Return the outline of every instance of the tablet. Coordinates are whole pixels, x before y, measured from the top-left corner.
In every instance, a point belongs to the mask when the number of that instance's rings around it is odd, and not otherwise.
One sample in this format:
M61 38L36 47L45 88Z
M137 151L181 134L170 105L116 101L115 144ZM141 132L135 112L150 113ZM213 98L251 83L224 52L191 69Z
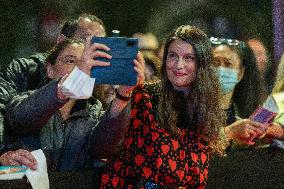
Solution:
M95 78L95 84L102 84L121 85L132 86L136 85L137 81L137 73L134 69L134 65L133 61L136 57L138 52L138 38L113 37L94 37L91 39L91 43L100 43L104 44L110 48L110 51L106 52L112 56L111 60L104 58L97 58L96 60L106 61L111 63L111 65L106 67L93 67L91 71L91 77Z

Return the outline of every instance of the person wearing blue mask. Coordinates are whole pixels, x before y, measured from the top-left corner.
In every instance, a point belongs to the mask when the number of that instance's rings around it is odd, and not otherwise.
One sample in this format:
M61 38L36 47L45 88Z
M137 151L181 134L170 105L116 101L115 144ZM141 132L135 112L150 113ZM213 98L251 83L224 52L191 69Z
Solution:
M222 103L222 108L226 111L227 115L227 124L229 126L238 124L242 125L258 107L258 106L262 104L266 96L260 74L257 68L256 64L256 60L251 49L247 46L244 42L236 40L220 38L215 38L211 37L210 40L213 47L213 62L217 69L216 72L218 76L221 86L222 95L221 99ZM248 124L252 127L255 127L255 122L250 121ZM254 144L254 142L250 140L249 144Z
M217 70L220 81L220 82L222 85L222 93L225 94L226 94L233 91L238 82L239 82L238 77L238 72L234 69L228 68L221 66Z
M266 96L264 89L262 80L259 72L256 65L256 60L251 49L247 46L244 42L236 40L215 38L210 38L211 42L213 45L213 51L214 63L217 67L218 71L217 71L223 95L223 103L224 109L233 109L237 116L243 118L247 118L256 110L258 106L262 104Z

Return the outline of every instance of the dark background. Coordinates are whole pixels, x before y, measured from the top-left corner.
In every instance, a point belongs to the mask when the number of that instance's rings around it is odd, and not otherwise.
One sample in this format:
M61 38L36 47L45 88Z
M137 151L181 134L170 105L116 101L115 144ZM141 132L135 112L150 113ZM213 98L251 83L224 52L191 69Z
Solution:
M65 19L71 17L75 17L79 14L85 12L96 14L103 20L106 26L108 34L114 29L120 30L122 36L130 36L136 32L152 32L157 35L160 42L164 40L168 33L178 26L184 24L190 24L198 26L205 30L210 35L231 38L244 39L252 37L261 38L271 53L272 51L272 6L270 0L165 0L76 0L72 1L68 0L0 0L0 13L1 17L0 30L0 65L6 65L12 58L19 57L25 57L39 51L41 52L50 49L60 30L59 25Z
M81 13L86 12L95 14L103 20L106 26L108 34L114 29L120 30L122 36L130 36L136 32L146 32L150 31L157 35L160 42L164 40L170 30L182 24L191 24L199 26L203 29L210 35L232 38L243 39L255 37L262 39L270 52L272 52L273 43L272 22L272 7L271 0L155 0L153 1L145 0L46 0L0 0L0 66L8 63L12 58L28 56L36 52L49 50L54 43L60 29L59 27L61 22L70 17L76 17ZM223 160L217 159L211 163L211 167L208 188L284 188L283 177L283 164L284 156L283 151L272 152L268 149L249 152L235 152L235 154L229 154L227 158ZM51 177L51 183L62 184L57 188L63 188L62 185L69 183L72 188L76 182L79 186L80 182L73 178L78 178L82 181L90 181L89 185L84 182L84 186L93 186L93 176L88 177L84 175L85 180L80 177L65 177L61 176ZM21 185L27 186L27 181L21 181ZM4 183L4 186L11 186Z

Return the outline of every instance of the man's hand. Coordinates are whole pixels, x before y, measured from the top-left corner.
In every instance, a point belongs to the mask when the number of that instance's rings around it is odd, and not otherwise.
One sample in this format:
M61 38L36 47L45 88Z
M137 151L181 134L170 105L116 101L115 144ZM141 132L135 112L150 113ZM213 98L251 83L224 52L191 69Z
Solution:
M104 51L108 51L110 50L106 45L97 43L90 44L91 38L88 38L84 45L84 50L80 59L76 64L73 70L68 76L64 76L60 81L58 86L57 95L60 100L71 98L76 99L86 99L92 96L93 89L94 87L95 79L90 77L91 69L96 66L110 66L110 63L108 62L96 60L94 59L100 57L102 58L111 59L112 57Z
M13 151L9 151L5 153L0 157L0 161L2 165L6 166L17 165L24 165L32 169L32 170L36 170L37 168L37 162L36 160L30 152L22 149L18 149L20 150Z
M88 75L90 76L90 74L92 67L97 66L110 66L110 62L107 62L95 60L95 58L99 58L97 57L103 58L110 59L113 57L105 52L103 51L108 51L110 50L107 46L103 44L95 43L91 44L91 38L89 37L85 42L84 47L85 45L84 50L82 55L81 58L76 65L80 70L84 72Z

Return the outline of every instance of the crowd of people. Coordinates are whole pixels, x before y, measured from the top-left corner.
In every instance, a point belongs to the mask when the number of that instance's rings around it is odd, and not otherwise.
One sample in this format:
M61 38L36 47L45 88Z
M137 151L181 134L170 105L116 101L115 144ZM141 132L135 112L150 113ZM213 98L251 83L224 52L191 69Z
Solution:
M259 52L252 46L257 46L255 40L245 41L211 37L200 29L194 26L184 25L177 28L171 33L160 49L152 34L134 34L139 40L140 51L133 61L133 67L137 74L136 86L96 85L95 79L90 77L91 68L99 66L111 66L112 55L108 54L109 49L106 45L97 43L91 44L90 40L92 36L106 37L105 27L102 20L92 14L82 14L77 18L66 21L54 47L46 53L38 53L28 58L15 59L6 67L0 71L0 138L1 142L0 161L1 165L24 165L35 170L38 164L30 152L41 148L47 156L48 171L74 171L95 170L98 188L145 188L149 187L174 188L205 188L209 174L208 170L210 157L214 154L224 155L226 151L238 144L253 146L257 140L273 139L270 144L280 143L284 136L280 113L272 123L259 123L248 118L265 100L270 92L265 84L265 72L268 60L266 52L261 54L264 58L259 57ZM283 60L279 67L273 94L283 92ZM108 61L101 61L95 58L103 58ZM69 89L68 82L73 83Z

